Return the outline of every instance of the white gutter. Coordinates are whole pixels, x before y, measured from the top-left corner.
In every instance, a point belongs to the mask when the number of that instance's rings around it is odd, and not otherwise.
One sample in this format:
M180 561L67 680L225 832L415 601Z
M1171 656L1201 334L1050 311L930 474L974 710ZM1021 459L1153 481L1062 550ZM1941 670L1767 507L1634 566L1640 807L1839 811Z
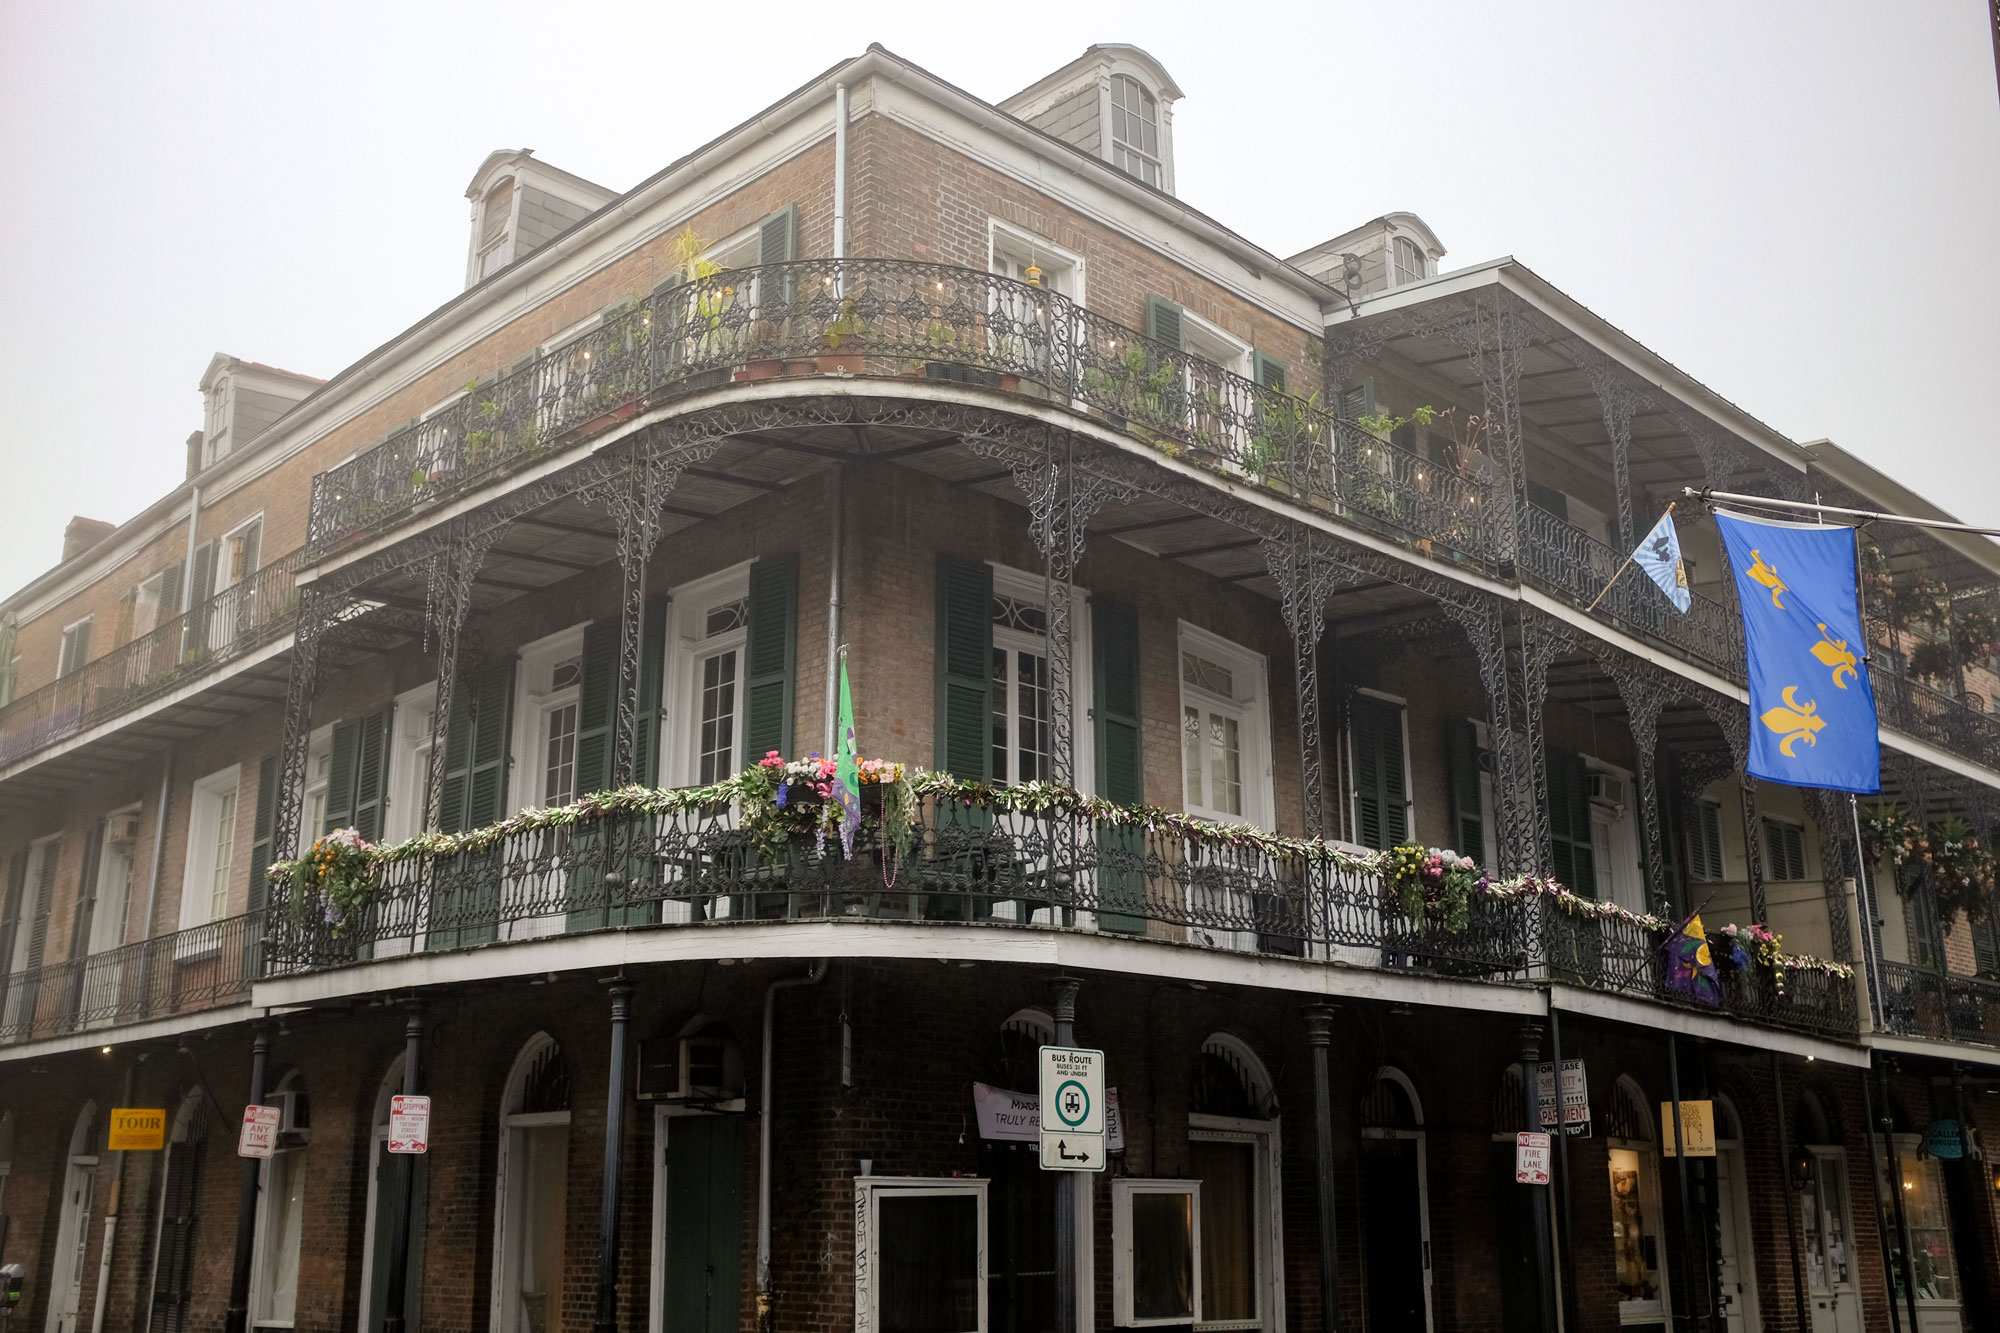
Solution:
M824 957L813 962L806 977L779 978L767 987L763 1015L760 1086L759 1155L756 1269L756 1317L758 1330L769 1330L771 1282L771 1162L774 1058L773 1046L776 997L780 990L815 985L824 978L829 964Z

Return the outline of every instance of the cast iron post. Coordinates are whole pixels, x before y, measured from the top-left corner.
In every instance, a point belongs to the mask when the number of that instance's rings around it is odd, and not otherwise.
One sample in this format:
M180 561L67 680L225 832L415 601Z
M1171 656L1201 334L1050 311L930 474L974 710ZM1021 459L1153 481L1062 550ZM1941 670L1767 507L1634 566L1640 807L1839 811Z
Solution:
M1064 1172L1058 1178L1056 1192L1056 1333L1077 1333L1076 1202L1076 1173ZM1074 1023L1080 982L1075 978L1059 977L1055 979L1054 1045L1072 1047L1075 1043Z
M1691 1277L1700 1269L1701 1275L1695 1308L1689 1313L1689 1327L1698 1327L1708 1321L1706 1317L1711 1307L1708 1275L1694 1241L1694 1226L1688 1176L1688 1152L1684 1136L1676 1035L1669 1031L1668 1043L1671 1107L1673 1122L1673 1145L1676 1157L1684 1256L1683 1271Z
M1318 1191L1320 1246L1320 1270L1325 1333L1338 1333L1340 1326L1339 1293L1337 1282L1337 1243L1336 1176L1333 1153L1329 1052L1335 1008L1318 1004L1304 1010L1307 1038L1312 1050L1318 1168Z
M411 1211L415 1163L413 1154L397 1154L395 1164L397 1206L391 1218L389 1265L384 1301L385 1306L382 1333L404 1333L407 1274L412 1224ZM416 1096L419 1087L423 1028L422 1004L413 1000L408 1003L405 1031L406 1045L404 1060L403 1096Z
M1794 1212L1794 1196L1798 1189L1792 1179L1791 1149L1787 1146L1789 1132L1778 1053L1773 1051L1770 1057L1780 1162L1779 1178L1784 1199L1792 1277L1796 1306L1798 1327L1805 1328L1809 1323L1805 1285L1799 1247L1798 1227ZM1887 1252L1885 1239L1884 1260L1887 1268ZM1866 1092L1865 1075L1862 1083Z
M625 1092L626 1044L632 986L621 981L609 988L612 1002L612 1028L600 1217L600 1241L594 1333L615 1333L620 1230L619 1203Z
M1540 1296L1540 1327L1550 1333L1558 1328L1548 1194L1544 1186L1528 1186L1531 1190ZM1540 1112L1538 1092L1541 1030L1532 1023L1525 1023L1518 1033L1522 1066L1525 1124L1539 1129ZM1557 1133L1561 1132L1560 1069L1555 1071L1557 1083Z
M244 1158L243 1163L229 1302L224 1321L225 1333L244 1333L247 1321L254 1236L262 1163L259 1158ZM259 1024L255 1030L249 1104L261 1104L265 1091L269 1036L267 1025Z

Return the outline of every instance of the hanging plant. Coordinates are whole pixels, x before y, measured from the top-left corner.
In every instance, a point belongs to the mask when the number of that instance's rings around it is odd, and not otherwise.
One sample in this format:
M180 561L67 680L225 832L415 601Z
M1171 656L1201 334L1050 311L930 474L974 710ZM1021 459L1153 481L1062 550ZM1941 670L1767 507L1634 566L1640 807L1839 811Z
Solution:
M377 849L352 827L334 830L315 842L305 856L290 865L292 915L295 921L304 921L317 904L319 917L331 928L335 937L343 936L368 908L379 884L379 872L374 855Z
M1383 854L1382 880L1384 891L1412 924L1428 925L1446 932L1461 932L1469 926L1471 897L1476 888L1485 883L1472 860L1448 849L1429 849L1412 845L1398 845Z

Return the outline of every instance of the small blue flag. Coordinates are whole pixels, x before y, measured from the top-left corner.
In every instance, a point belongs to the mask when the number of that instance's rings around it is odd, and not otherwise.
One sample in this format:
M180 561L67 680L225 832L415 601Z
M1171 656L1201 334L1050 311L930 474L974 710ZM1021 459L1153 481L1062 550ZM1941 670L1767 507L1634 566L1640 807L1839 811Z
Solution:
M1863 793L1880 791L1880 758L1877 714L1870 678L1861 663L1867 641L1859 614L1856 547L1853 528L1753 519L1720 511L1715 516L1734 575L1744 628L1752 732L1748 769L1753 776L1791 785Z
M1678 611L1685 613L1690 609L1691 596L1676 526L1673 521L1670 506L1632 554L1632 559L1662 590Z

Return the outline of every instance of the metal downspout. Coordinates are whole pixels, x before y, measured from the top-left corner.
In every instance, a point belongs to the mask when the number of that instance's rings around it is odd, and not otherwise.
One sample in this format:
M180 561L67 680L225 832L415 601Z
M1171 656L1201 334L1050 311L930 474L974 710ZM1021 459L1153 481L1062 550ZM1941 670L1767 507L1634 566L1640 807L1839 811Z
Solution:
M756 1275L756 1312L758 1329L768 1333L774 1326L774 1314L771 1300L771 1165L775 1008L777 995L781 990L814 985L823 979L827 971L827 959L813 961L807 976L777 979L767 987L763 1011L760 1092Z

